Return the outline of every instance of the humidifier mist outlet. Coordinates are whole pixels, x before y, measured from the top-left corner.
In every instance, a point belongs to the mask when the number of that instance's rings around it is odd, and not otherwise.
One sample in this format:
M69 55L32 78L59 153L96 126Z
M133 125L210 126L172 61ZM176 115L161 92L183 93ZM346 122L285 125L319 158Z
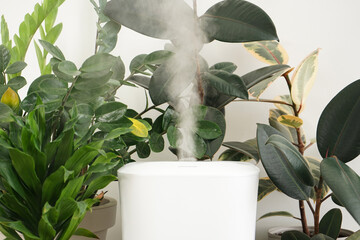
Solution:
M231 162L148 162L144 163L131 163L121 168L118 172L120 192L120 204L122 220L122 240L254 240L255 236L256 209L259 169L252 164Z

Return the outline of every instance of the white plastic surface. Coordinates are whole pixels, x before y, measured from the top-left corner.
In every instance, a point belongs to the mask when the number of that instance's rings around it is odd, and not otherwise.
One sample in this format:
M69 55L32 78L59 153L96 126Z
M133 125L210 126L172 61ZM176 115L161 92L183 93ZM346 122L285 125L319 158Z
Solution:
M120 191L120 205L122 217L122 240L254 240L255 236L256 207L259 169L252 164L231 162L156 162L132 163L125 166L118 171Z

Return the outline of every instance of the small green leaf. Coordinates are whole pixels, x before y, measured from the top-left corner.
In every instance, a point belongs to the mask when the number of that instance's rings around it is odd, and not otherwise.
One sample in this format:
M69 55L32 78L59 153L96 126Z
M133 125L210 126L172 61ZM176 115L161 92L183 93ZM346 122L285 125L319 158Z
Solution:
M16 61L18 62L15 62L9 66L8 66L6 70L6 74L15 74L21 72L27 65L26 63L21 61Z
M249 161L253 159L246 155L241 152L232 149L228 149L221 153L221 154L218 159L220 161Z
M99 122L115 122L120 119L125 115L127 108L128 107L120 102L109 102L102 105L98 108L95 111L95 116Z
M112 66L113 66L116 59L115 57L107 53L99 53L92 56L85 60L85 61L80 68L81 72L87 72L91 73L96 72L107 70L110 70Z
M207 144L199 135L195 134L193 138L194 142L194 150L193 154L196 158L201 159L206 154L207 150Z
M175 126L172 125L168 127L167 132L167 136L169 143L171 147L175 148L179 146L180 142L182 136L181 133Z
M136 150L139 157L140 158L145 158L149 157L149 156L151 152L149 145L145 142L138 142L136 145Z
M48 52L54 57L60 60L64 61L65 59L64 55L63 54L59 48L48 42L43 40L39 40L40 43L47 52Z
M237 68L237 67L234 63L230 62L219 62L221 63L216 63L216 64L209 68L209 70L220 70L225 71L229 73L233 73Z
M116 128L112 130L106 135L105 140L108 140L120 137L120 136L130 132L133 130L131 128L121 127L120 128Z
M297 231L286 231L288 232L284 232L281 237L281 240L310 240L310 237L308 236L304 233Z
M227 147L242 153L250 158L255 160L257 163L259 160L259 158L257 146L256 139L251 139L244 142L224 142L223 145Z
M150 135L149 143L150 147L153 152L159 152L163 151L164 147L164 140L161 134L154 132Z
M24 77L18 76L16 77L15 77L9 80L7 86L8 86L15 90L16 91L20 89L25 86L27 82L26 81Z
M334 240L334 239L328 236L321 233L317 234L310 239L312 240Z
M161 64L167 60L169 58L174 55L174 53L170 51L164 50L160 50L153 52L145 56L143 64Z
M61 24L63 23L60 23L58 24L52 28L48 31L46 36L44 40L46 40L46 41L51 43L54 44L58 38L62 30L63 25Z
M65 74L72 76L76 76L80 75L81 72L77 70L77 69L76 65L72 62L68 61L63 61L58 64L58 70Z
M74 233L73 235L77 236L81 236L89 238L92 238L99 239L99 237L90 231L86 229L82 228L78 228Z
M7 67L10 61L11 55L10 56L10 52L4 45L0 45L0 73L4 72L4 71Z
M222 134L222 132L219 126L215 123L210 121L202 120L197 122L196 131L197 134L204 139L214 139L220 137Z
M260 201L261 200L274 191L277 190L276 186L273 184L271 180L267 177L268 178L260 178L259 182L258 191L258 199L256 200Z
M117 177L112 175L107 175L105 176L101 176L91 181L86 190L85 194L83 195L83 199L85 199L89 198L95 194L97 190L105 188L107 185L113 181L117 180Z

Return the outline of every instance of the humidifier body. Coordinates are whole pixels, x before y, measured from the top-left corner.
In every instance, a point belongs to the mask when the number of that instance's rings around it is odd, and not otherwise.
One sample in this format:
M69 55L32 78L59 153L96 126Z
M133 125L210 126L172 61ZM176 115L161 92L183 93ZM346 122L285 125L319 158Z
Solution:
M218 161L220 162L155 162L131 163L121 168L118 172L120 192L120 204L122 220L122 240L254 240L255 236L256 208L259 169L251 164L245 163Z

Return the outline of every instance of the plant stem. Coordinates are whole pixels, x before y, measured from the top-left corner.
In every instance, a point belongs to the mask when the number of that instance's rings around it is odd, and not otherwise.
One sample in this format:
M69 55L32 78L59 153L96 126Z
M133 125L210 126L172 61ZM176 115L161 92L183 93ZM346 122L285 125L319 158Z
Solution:
M301 216L301 220L302 224L303 232L309 236L310 236L310 232L307 224L307 220L305 211L304 200L299 200L299 208ZM305 147L301 137L301 133L300 128L296 128L297 138L298 142L297 146L299 151L301 154L302 155L304 155ZM288 74L284 74L283 77L285 78L290 94L291 94L292 85L289 77ZM296 105L293 101L292 103L292 107L294 112L294 116L299 117L299 111L297 111ZM315 208L315 212L316 214L316 210Z
M152 106L147 108L140 113L138 114L134 117L135 119L140 117L147 112L151 110L156 108L155 104L154 106L153 104Z
M322 190L323 180L322 176L320 176L319 183L317 187L315 187L316 193L316 202L315 206L314 221L314 234L318 234L319 233L319 229L320 213L320 209L322 202L321 198Z
M242 99L237 99L239 100L234 100L234 102L256 102L269 103L280 104L287 105L291 107L292 107L292 105L286 102L274 100L264 99L246 99L248 100Z

